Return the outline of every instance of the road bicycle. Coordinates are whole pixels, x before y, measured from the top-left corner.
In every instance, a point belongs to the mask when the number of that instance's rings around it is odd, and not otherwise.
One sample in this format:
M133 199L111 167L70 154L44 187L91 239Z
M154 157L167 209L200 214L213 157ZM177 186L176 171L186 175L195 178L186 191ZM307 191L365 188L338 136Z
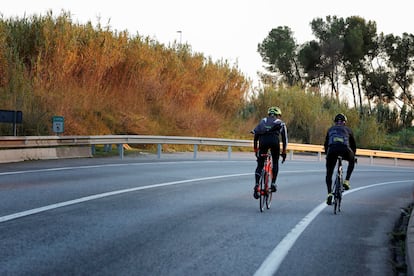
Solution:
M272 170L273 162L271 154L269 150L267 153L260 155L265 158L265 161L264 166L261 173L259 183L259 190L258 192L260 197L259 199L259 203L260 211L263 212L265 208L270 209L271 205L272 197L272 191L269 184L272 178Z
M337 161L337 169L334 183L333 184L332 190L333 194L333 202L334 214L336 214L341 211L341 208L342 194L344 190L343 183L343 169L342 162L343 160L342 156L338 156Z

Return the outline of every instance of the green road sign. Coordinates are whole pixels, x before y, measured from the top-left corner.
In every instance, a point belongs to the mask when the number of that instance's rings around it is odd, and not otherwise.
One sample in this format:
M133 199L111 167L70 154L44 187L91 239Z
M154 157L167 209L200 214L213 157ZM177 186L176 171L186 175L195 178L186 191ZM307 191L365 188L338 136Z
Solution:
M62 116L53 116L52 119L53 128L53 132L58 133L63 133L64 131L64 117Z

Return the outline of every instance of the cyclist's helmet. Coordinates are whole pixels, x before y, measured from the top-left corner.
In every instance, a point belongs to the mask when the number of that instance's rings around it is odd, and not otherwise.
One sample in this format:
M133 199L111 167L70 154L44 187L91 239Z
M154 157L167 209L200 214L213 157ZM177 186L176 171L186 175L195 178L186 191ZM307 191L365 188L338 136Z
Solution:
M334 119L335 124L336 123L340 122L345 123L347 121L347 117L342 113L340 113L336 115Z
M282 115L281 109L278 107L273 107L275 106L271 107L268 110L268 115Z

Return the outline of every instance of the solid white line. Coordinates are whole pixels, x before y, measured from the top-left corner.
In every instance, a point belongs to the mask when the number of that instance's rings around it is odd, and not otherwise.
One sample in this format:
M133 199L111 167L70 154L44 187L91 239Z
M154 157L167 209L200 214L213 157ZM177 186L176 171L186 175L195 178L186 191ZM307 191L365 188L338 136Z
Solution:
M283 261L287 254L301 234L320 212L326 207L326 203L322 203L315 208L302 219L285 237L276 247L265 260L259 268L254 275L260 276L267 275L273 275L278 269L280 265Z
M191 163L195 161L168 161L166 162L134 163L127 163L123 164L117 163L111 164L89 165L82 166L62 167L52 168L42 169L26 170L22 171L0 172L0 176L5 175L27 174L29 173L48 172L58 171L73 170L87 169L94 168L116 167L127 166L148 165L161 164L174 164ZM214 162L212 161L200 161L203 162Z
M325 202L320 204L304 217L284 238L274 249L265 260L254 274L256 276L262 276L273 275L276 273L284 259L296 241L308 226L320 213L327 206ZM401 181L396 181L380 183L370 185L353 189L348 191L344 193L344 196L348 194L362 190L384 185L407 182L411 182L414 180L405 180Z
M211 180L224 178L244 176L253 174L251 173L246 173L242 174L236 174L217 176L199 178L177 181L156 184L126 189L109 192L88 196L76 199L58 203L45 206L16 213L0 217L0 223L27 216L50 210L58 208L76 204L102 198L125 193L133 192L141 190L150 189L160 187L180 184L201 181Z

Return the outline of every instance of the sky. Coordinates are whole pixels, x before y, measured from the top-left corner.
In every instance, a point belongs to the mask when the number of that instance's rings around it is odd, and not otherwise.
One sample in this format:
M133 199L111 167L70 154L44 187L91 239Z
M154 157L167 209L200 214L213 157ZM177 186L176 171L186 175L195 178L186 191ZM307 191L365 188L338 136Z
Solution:
M292 31L297 43L301 44L314 38L311 32L310 23L313 19L336 15L344 18L356 15L368 20L376 21L378 33L392 34L400 36L405 32L414 34L414 26L412 19L413 12L409 0L390 1L356 0L341 1L325 0L286 0L282 1L274 0L121 0L112 1L98 0L13 0L0 7L0 15L4 18L44 15L51 10L56 17L63 11L70 12L72 20L76 23L86 23L90 21L95 27L98 22L104 27L109 25L113 31L122 31L127 30L131 36L139 35L152 38L167 45L177 42L187 43L191 48L193 52L202 53L206 57L211 57L214 61L221 60L227 60L231 66L237 66L242 73L252 80L255 87L259 84L257 72L264 72L262 60L257 50L257 45L264 40L272 29L281 26L288 26Z

